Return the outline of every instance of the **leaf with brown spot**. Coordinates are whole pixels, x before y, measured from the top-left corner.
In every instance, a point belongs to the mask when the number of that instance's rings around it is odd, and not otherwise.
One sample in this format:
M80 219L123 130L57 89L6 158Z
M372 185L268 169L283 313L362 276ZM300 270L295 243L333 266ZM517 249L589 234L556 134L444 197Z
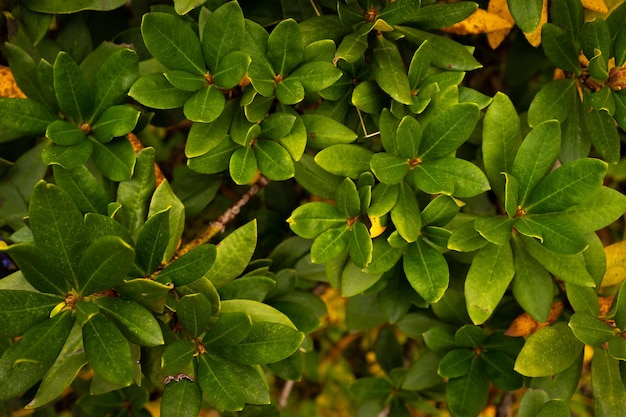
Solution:
M449 33L461 35L476 34L488 33L496 31L509 30L513 27L514 24L498 15L483 9L477 9L474 13L464 20L441 30Z
M609 296L605 297L598 297L599 305L600 306L599 317L603 318L607 315L613 303L614 297L615 296Z
M5 66L0 65L0 97L13 98L27 98L17 85L13 76L13 74L10 68Z
M533 318L529 313L521 313L511 324L505 333L506 336L515 337L526 336L532 334L541 328L553 324L559 316L563 308L563 303L559 301L552 302L552 305L547 320L542 323Z
M487 39L490 46L493 49L497 48L503 41L510 31L515 22L510 12L507 4L507 0L490 0L488 6L487 11L492 14L499 16L511 24L511 28L507 29L503 29L487 33Z

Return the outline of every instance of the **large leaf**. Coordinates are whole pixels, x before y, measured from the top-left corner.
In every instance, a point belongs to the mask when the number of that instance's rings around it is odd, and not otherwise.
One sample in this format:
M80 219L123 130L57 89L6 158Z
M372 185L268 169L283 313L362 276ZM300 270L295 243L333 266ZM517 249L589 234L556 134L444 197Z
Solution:
M38 102L31 99L13 98L0 98L0 111L3 115L0 124L23 135L43 135L49 124L59 118L50 110Z
M535 96L529 107L528 114L528 122L531 127L536 127L538 124L551 119L555 119L562 123L567 118L574 103L578 98L576 94L576 85L573 80L565 78L565 79L558 80L545 84Z
M419 295L429 302L434 303L438 301L443 295L448 287L449 277L449 272L447 263L442 254L427 243L422 239L417 239L417 241L408 246L404 253L403 260L404 271L409 282Z
M192 121L197 122L209 123L217 119L222 112L225 106L225 98L221 91L214 85L209 85L194 93L187 101L186 101L183 108L185 116Z
M462 416L473 416L478 414L485 406L487 402L489 391L489 383L482 371L480 364L479 357L475 356L471 363L469 370L464 376L450 379L446 387L446 397L451 411L457 415Z
M272 65L276 73L284 78L302 59L304 52L304 46L298 25L294 19L285 19L278 24L272 31L267 40L267 58Z
M259 169L268 179L279 181L283 181L294 176L295 170L293 162L290 155L286 149L274 141L266 140L259 140L254 147L254 151Z
M89 140L93 145L93 160L100 171L104 176L114 181L123 181L129 179L132 174L135 162L135 154L132 146L126 137L115 138L107 144L102 144L89 136Z
M93 300L100 308L103 314L110 318L130 341L141 346L156 346L164 343L163 338L159 324L153 314L134 301L121 298L111 297L100 297Z
M57 259L45 249L43 250L32 243L32 241L27 243L20 243L11 245L5 250L11 257L19 267L24 277L29 284L36 289L42 292L57 294L65 296L72 288L74 279L68 280L67 272L60 268Z
M527 236L536 237L541 241L546 248L554 252L572 255L579 253L588 247L587 241L575 225L565 221L557 215L549 214L544 215L529 215L521 217L515 219L514 227L521 233Z
M425 127L423 134L423 138L420 145L419 158L424 160L428 159L441 158L450 154L456 150L460 145L468 139L475 127L480 115L480 111L477 105L470 103L460 103L449 107L435 115Z
M61 111L69 118L78 125L88 120L92 110L93 104L93 95L82 72L79 67L68 53L61 51L57 56L54 65L54 87L57 100Z
M579 357L583 344L574 335L566 323L559 322L554 325L542 328L529 337L516 360L515 366L515 370L523 375L533 377L537 377L553 375L566 369Z
M238 276L244 271L250 260L255 250L257 235L256 221L252 221L235 230L224 239L220 243L217 249L217 254L216 259L211 268L205 275L210 279L214 286L218 289Z
M169 209L167 209L156 213L149 218L139 231L136 243L137 253L137 257L146 274L150 274L156 270L163 260L163 257L169 241Z
M341 226L346 223L346 216L334 205L322 202L313 202L297 207L292 214L287 220L292 230L300 236L309 239L313 239L325 231L331 228Z
M572 40L568 36L566 32L558 26L551 23L547 23L542 26L542 46L549 60L557 67L569 72L576 74L580 74L581 70L578 60L578 52L575 47ZM517 0L521 5L525 2Z
M252 322L250 316L243 312L222 313L216 322L212 324L203 339L204 345L225 346L235 345L246 338L252 327Z
M235 411L240 410L244 407L245 403L243 388L235 373L235 367L231 362L208 352L198 356L198 381L202 389L204 395L212 405L221 410Z
M187 100L192 96L193 92L181 90L173 86L162 73L150 73L143 76L136 81L130 89L128 95L144 105L150 107L158 109L170 109L179 107L184 105Z
M217 250L215 245L209 244L205 244L196 247L190 251L166 266L159 274L157 278L159 282L167 283L172 282L176 286L181 286L189 284L204 276L211 268L216 259Z
M239 5L236 1L230 1L214 10L204 23L204 27L202 35L202 48L204 55L205 62L211 71L215 71L222 66L222 61L229 53L240 50L243 44L245 35L245 25L243 13Z
M607 417L616 415L620 415L623 411L623 405L626 401L626 390L624 386L623 380L620 376L620 369L619 362L611 357L608 352L601 348L594 350L594 356L591 363L592 385L594 396L594 407L595 415L599 417Z
M413 172L414 174L413 178L417 186L422 190L430 194L436 194L440 193L462 197L472 197L489 190L489 183L487 178L483 172L474 164L464 159L458 158L440 158L426 161L416 167Z
M80 295L89 295L93 293L110 289L122 281L128 273L135 257L135 252L132 247L117 236L104 236L93 242L85 251L78 266L77 274L78 286L76 289Z
M201 293L184 295L178 302L176 312L179 323L182 327L191 337L196 338L202 334L208 325L211 319L212 307L210 301Z
M0 358L0 399L5 400L13 399L31 387L44 376L57 357L69 335L74 321L71 312L65 312L30 328L19 341L5 350Z
M169 69L176 69L202 75L206 72L200 41L194 31L178 17L168 13L152 12L143 15L141 29L143 40L150 53L162 64Z
M118 185L117 194L117 200L122 206L116 214L116 218L130 233L135 239L147 217L148 201L154 192L155 186L155 173L154 169L155 157L155 152L154 148L145 148L137 154L136 166L132 178L122 182Z
M469 269L465 284L465 290L467 309L472 320L476 324L482 324L490 317L501 300L515 273L512 250L509 244L501 245L488 244L476 254Z
M26 331L40 322L44 321L49 315L53 307L63 301L62 297L30 291L20 290L0 290L0 305L4 306L0 312L0 319L4 324L0 332L3 337L11 337L20 336Z
M372 52L373 56L372 65L372 71L377 82L381 89L391 96L395 100L403 104L410 105L412 102L411 90L405 66L400 53L395 43L388 40L381 34L376 36L374 48Z
M369 171L370 167L370 162L373 152L359 145L347 144L337 144L324 149L315 156L315 161L321 167L332 174L349 177L355 179L363 172Z
M200 414L202 403L202 392L199 383L182 377L180 380L173 380L166 384L164 388L160 404L160 412L162 416L177 417L195 416Z
M529 33L533 32L538 26L540 22L543 2L542 0L532 0L528 1L520 0L507 0L508 7L512 16L515 20L515 22L524 32Z
M91 117L92 121L97 120L100 116L108 107L124 103L128 92L138 75L138 58L136 52L127 48L125 48L113 53L104 63L95 75L94 84L94 96L95 108Z

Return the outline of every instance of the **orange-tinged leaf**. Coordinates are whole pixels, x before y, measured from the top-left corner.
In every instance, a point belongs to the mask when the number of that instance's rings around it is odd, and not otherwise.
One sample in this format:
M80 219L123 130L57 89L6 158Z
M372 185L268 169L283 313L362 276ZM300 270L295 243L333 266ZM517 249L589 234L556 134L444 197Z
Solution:
M601 285L603 287L615 285L621 283L626 277L626 240L620 242L614 243L604 248L606 257L606 270Z
M602 0L581 0L581 2L584 8L587 9L597 12L602 13L607 13L608 9L604 1Z
M13 98L24 98L26 97L17 85L13 76L11 69L8 67L0 65L0 97Z
M605 318L610 309L612 305L614 298L614 296L608 296L606 297L598 297L599 304L600 308L599 317L603 318L604 316Z
M441 29L446 32L460 35L477 34L488 33L503 30L510 30L513 26L513 24L500 16L489 12L483 9L477 9L474 13L464 20L451 26Z
M541 16L540 23L536 29L531 33L523 33L528 41L533 47L538 47L541 43L541 31L543 24L547 23L548 17L548 0L544 0L543 3Z
M487 11L492 14L499 16L509 22L513 26L515 22L508 8L507 0L490 0L488 6ZM494 31L487 33L487 39L490 46L493 49L497 48L502 42L508 34L510 32L511 28L505 29Z
M559 301L552 302L552 305L547 320L542 323L535 319L527 313L522 313L514 320L504 334L511 337L528 336L543 327L551 325L556 321L563 309L563 303Z

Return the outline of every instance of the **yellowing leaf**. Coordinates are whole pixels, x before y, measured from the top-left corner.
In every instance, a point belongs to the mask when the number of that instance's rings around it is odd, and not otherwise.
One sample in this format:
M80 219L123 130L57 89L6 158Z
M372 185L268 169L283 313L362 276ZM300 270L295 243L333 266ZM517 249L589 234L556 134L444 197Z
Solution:
M494 49L498 47L509 33L515 22L508 8L507 0L490 0L487 10L490 13L499 16L511 24L511 28L494 31L487 33L488 42L491 48Z
M17 85L13 76L11 69L8 67L0 65L0 97L13 98L24 98L26 97Z
M554 323L562 312L563 307L563 303L559 301L552 302L552 305L547 320L542 323L535 319L527 313L522 313L514 320L504 334L511 337L528 336L543 327L548 326Z
M523 33L528 41L533 47L538 47L541 43L541 31L543 24L547 23L548 15L548 1L544 0L543 3L541 16L540 23L536 29L531 33Z
M513 23L496 14L491 13L483 9L477 9L473 14L461 22L457 23L441 30L446 32L460 35L477 34L487 33L504 30L509 30L513 27Z
M369 230L370 238L374 238L382 234L386 229L386 225L382 224L387 222L381 222L381 218L379 217L375 217L369 216L370 222L371 222L371 226Z
M598 297L599 304L600 308L599 317L603 318L607 315L611 307L614 300L614 296L609 296L605 297Z
M606 257L606 270L601 285L603 287L615 285L621 283L626 277L626 240L609 245L604 248Z
M581 2L584 8L587 9L597 12L602 13L607 13L608 9L606 5L603 0L581 0Z

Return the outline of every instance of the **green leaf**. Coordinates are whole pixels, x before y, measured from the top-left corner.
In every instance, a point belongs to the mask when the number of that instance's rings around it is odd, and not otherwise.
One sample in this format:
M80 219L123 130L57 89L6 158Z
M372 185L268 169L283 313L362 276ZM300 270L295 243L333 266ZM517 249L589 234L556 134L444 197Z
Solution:
M236 184L242 185L250 183L254 178L257 172L257 161L252 146L246 146L238 149L231 155L229 166L229 170L231 177Z
M391 210L391 218L400 236L408 242L413 242L417 240L422 225L419 204L415 194L409 185L401 181L399 189L398 198L395 205Z
M46 107L38 102L31 99L13 98L0 98L0 111L3 115L1 122L2 125L23 135L32 135L34 136L43 135L50 123L59 119L54 113Z
M311 193L327 199L334 199L336 196L336 191L343 178L329 173L317 165L312 155L305 153L295 164L295 179L302 187Z
M293 161L287 150L276 142L268 140L260 140L255 143L254 147L254 151L259 169L269 180L282 181L293 177L295 172Z
M43 162L49 165L58 165L67 169L73 169L78 167L85 163L89 158L92 155L94 146L91 140L84 140L75 145L65 146L57 145L53 143L48 143L46 147L42 151L41 155Z
M549 120L537 125L526 137L519 148L512 167L511 173L517 182L519 192L518 196L518 204L523 207L527 199L537 185L552 169L557 158L561 147L561 132L559 123L553 120Z
M373 246L369 231L366 225L360 222L356 222L352 227L349 249L350 258L354 264L361 268L366 268L371 263L373 255Z
M155 186L155 173L154 169L155 159L155 148L145 148L138 153L136 167L133 174L133 178L120 183L117 190L117 200L122 206L115 216L126 228L133 238L137 238L137 234L147 218L148 202L154 192Z
M436 194L440 193L460 197L472 197L489 190L489 183L487 178L483 172L475 165L464 159L450 157L428 160L416 166L413 172L413 178L418 188L430 194Z
M85 132L76 126L63 120L55 120L47 126L45 136L57 145L66 146L75 145L85 140Z
M276 98L283 104L287 105L291 105L296 104L300 102L304 99L305 95L304 87L299 81L288 78L280 82L276 86Z
M236 312L242 312L248 314L252 320L253 323L263 323L267 322L274 323L278 323L296 329L294 325L286 315L269 305L257 301L251 300L238 299L236 300L226 300L221 303L220 311L220 315Z
M424 41L416 50L411 60L408 71L408 75L410 86L412 91L415 91L420 83L423 79L430 66L432 58L432 51L430 43L428 41Z
M141 26L141 31L144 42L153 57L170 70L181 70L202 75L206 72L200 41L194 31L177 16L169 13L151 12L143 15Z
M93 108L93 96L83 74L78 66L71 56L62 50L57 56L54 65L54 87L57 100L61 111L75 123L79 125L88 120Z
M438 385L442 382L442 378L437 373L437 365L442 357L441 354L431 351L425 351L417 360L412 363L408 370L405 378L401 385L402 389L412 391L421 391Z
M441 253L427 243L422 239L417 239L417 241L409 245L404 252L403 261L403 268L408 281L418 294L430 303L435 303L440 300L448 287L449 279L449 271L447 262Z
M184 91L193 92L198 91L206 85L207 81L203 75L197 74L193 74L186 71L178 70L173 70L163 73L163 74L167 80L176 88Z
M626 60L626 30L622 27L619 31L614 40L614 52L615 62L617 66L622 66Z
M342 268L340 278L339 276L341 291L341 295L344 297L352 297L362 293L378 282L382 278L382 273L370 273L354 264L353 262L349 261L344 265L341 265Z
M115 323L119 329L131 342L139 345L148 347L162 345L164 342L159 324L155 317L150 312L134 301L120 298L110 297L99 297L94 299L94 303L100 307L102 313Z
M546 393L552 398L566 400L572 397L572 396L578 387L582 369L583 367L583 353L581 350L577 359L565 370L556 374L543 377L536 377L531 380L531 387Z
M563 29L551 23L547 23L542 26L541 34L542 46L547 57L555 66L569 72L579 75L581 72L580 65L578 61L578 52L572 41ZM522 5L522 1L516 0Z
M253 324L247 336L238 344L222 348L217 346L212 347L222 356L237 363L246 364L264 364L276 362L289 356L299 348L304 337L303 333L291 327L280 323L261 322Z
M446 353L438 364L437 373L441 376L447 378L457 378L466 375L469 371L472 365L472 362L476 355L472 350L463 348L464 349L455 349Z
M483 67L473 56L471 52L463 45L448 38L410 27L402 26L397 26L393 29L402 34L411 42L420 45L426 40L430 43L432 50L432 65L441 69L457 71L469 71Z
M225 106L225 98L221 91L214 85L209 85L194 93L189 99L185 101L183 109L185 116L192 121L197 122L209 123L217 119L222 112Z
M323 149L336 144L347 144L352 142L357 138L357 134L343 124L336 121L329 117L312 114L305 114L300 117L305 124L308 139L306 144L315 149Z
M395 3L389 3L381 12L377 17L379 19L383 19L388 25L397 25L408 21L412 21L413 16L417 14L421 4L421 0L408 0Z
M123 48L113 53L98 70L95 76L94 83L94 98L95 108L91 117L91 121L100 119L102 114L110 107L116 105L124 103L129 90L138 77L138 57L136 52L131 49Z
M485 374L498 388L509 391L514 391L521 388L524 384L524 377L513 370L514 364L514 358L501 351L494 350L490 350L479 356L484 365Z
M105 145L89 137L89 142L93 144L93 160L100 171L104 176L114 181L125 181L131 177L135 163L135 154L132 146L126 137L115 138L110 142Z
M22 272L24 277L29 284L36 289L42 292L57 294L65 296L72 288L71 282L67 280L68 277L66 271L59 267L58 262L51 253L38 247L31 243L18 243L10 246L5 250L15 262Z
M447 156L458 148L461 144L467 140L474 129L479 118L480 112L478 106L472 103L460 103L449 107L436 115L425 127L419 153L419 158L423 160L428 159L441 158Z
M551 326L543 327L529 337L516 360L515 366L514 370L526 376L533 377L549 376L565 370L578 358L583 345L574 335L566 323L559 322Z
M539 26L543 4L541 0L524 1L518 0L507 0L508 7L517 25L526 33L531 33Z
M211 70L215 71L219 68L224 68L224 64L223 60L231 53L240 50L243 46L245 35L245 23L243 14L239 4L235 1L230 1L215 9L205 21L202 36L202 49L204 53L204 58L207 65Z
M338 144L326 148L319 152L315 157L315 161L321 167L330 173L355 179L363 172L369 171L370 167L370 160L374 153L362 146L349 144Z
M531 127L535 127L545 121L552 119L557 119L562 124L568 116L572 108L573 103L578 100L575 81L565 78L547 83L546 83L536 95L530 105L528 112L528 122Z
M159 185L152 196L149 207L148 218L156 213L170 208L169 213L169 227L170 227L168 244L163 256L163 261L169 261L177 250L183 232L185 221L185 207L172 189L166 178Z
M177 417L194 416L200 413L202 405L202 392L198 383L183 378L179 381L171 381L164 386L160 404L160 413L165 416Z
M376 36L374 47L372 51L372 71L378 85L384 91L395 100L403 104L410 105L412 102L411 90L405 66L399 50L395 44L385 38L381 34Z
M124 1L120 0L115 0L104 2L104 3L98 0L74 0L60 3L54 0L25 0L23 4L33 11L51 14L64 14L75 13L84 10L95 10L104 11L113 10L124 5Z
M568 301L576 313L581 313L590 315L597 318L600 314L600 307L597 293L596 293L595 289L588 287L584 287L566 282L565 289L567 293Z
M272 31L267 40L267 57L277 74L285 77L302 60L304 52L304 47L299 27L295 20L291 19L285 19L278 24Z
M216 408L229 411L234 411L241 410L245 404L243 389L234 371L235 367L228 361L212 354L206 353L199 356L198 365L198 381L203 391L204 395Z
M603 110L590 109L589 111L583 111L583 120L588 132L591 142L596 150L602 157L606 161L612 163L617 163L620 158L620 140L613 117Z
M382 183L393 185L401 182L409 171L410 167L410 161L406 158L382 152L373 155L370 161L371 170Z
M351 180L347 178L341 183L338 189L336 201L337 201L337 206L347 218L357 216L360 212L360 199L356 184Z
M179 322L182 327L192 338L196 338L202 334L210 322L212 309L210 301L201 293L184 295L179 301L176 307L176 314Z
M611 56L611 36L607 22L603 19L599 18L594 19L586 22L581 27L580 35L581 49L585 56L590 60L596 56L599 56L601 60L601 65L606 73L608 61L607 57Z
M504 245L508 243L511 237L513 222L513 220L507 216L498 216L494 217L485 217L476 219L474 226L477 231L486 239L491 243L499 245Z
M191 97L193 93L189 91L185 91L177 88L169 82L163 74L159 73L149 73L139 78L131 87L128 95L136 100L143 105L157 109L171 109L183 106L187 100Z
M448 241L448 249L464 252L468 252L480 249L487 245L489 242L481 236L474 226L474 221L467 221L453 230L449 240Z
M52 365L57 357L69 335L74 321L72 313L66 312L42 322L26 331L20 340L6 349L0 358L0 400L9 400L15 398L34 385L41 379Z
M478 6L474 3L470 2L462 3L441 3L429 5L425 5L415 12L408 20L412 23L416 24L423 29L438 29L450 26L454 24L462 21L472 15Z
M614 415L618 415L623 412L623 405L626 400L626 390L624 386L623 380L620 376L620 367L617 360L615 360L603 349L600 348L595 350L591 365L592 385L594 396L594 411L596 416L601 417L606 417Z
M330 62L324 61L313 61L304 64L293 71L287 79L291 81L297 81L304 87L305 91L320 91L333 85L342 76L342 72Z
M131 384L133 380L133 363L130 348L126 339L113 323L99 314L90 317L88 321L83 324L83 341L85 352L89 361L90 366L94 369L94 372L108 382L120 386L127 386Z
M345 220L345 218L341 227L334 227L328 230L324 231L316 237L311 247L311 262L316 263L323 264L336 258L347 250L350 243L350 229Z
M552 278L548 271L532 257L528 253L519 243L518 240L514 240L513 251L514 249L515 272L515 276L512 283L512 291L516 300L525 311L538 321L543 323L547 320L550 310L553 297L553 283Z
M446 388L446 396L450 410L454 414L460 416L475 416L484 408L487 403L489 392L489 383L484 375L480 365L479 356L475 356L472 361L469 370L464 376L457 378L453 378L448 381Z
M240 275L245 269L253 255L255 249L257 238L257 227L256 222L254 220L237 229L222 240L217 248L217 254L216 259L209 271L205 274L213 284L218 289Z
M524 208L529 213L546 213L565 210L575 205L584 203L591 196L598 191L601 186L608 165L601 160L585 158L566 163L546 176L534 189L529 195Z
M273 113L264 118L261 124L261 128L262 128L260 136L264 139L273 140L278 140L288 134L294 126L297 119L297 116L288 113L280 112Z
M22 335L27 330L48 318L53 307L64 300L60 297L54 295L22 290L0 290L0 303L3 307L0 313L0 319L4 324L0 332L3 337L13 337Z
M346 223L346 218L336 206L322 202L312 202L300 206L294 210L287 221L292 231L302 237L309 239L313 239L328 229L340 226Z
M596 317L590 314L582 312L583 313L575 312L570 318L568 325L578 340L588 345L595 346L599 346L611 339L616 333L613 328Z
M222 113L216 120L210 123L193 123L190 129L185 146L185 155L189 158L200 156L206 154L212 149L222 142L224 138L228 133L236 110L239 110L238 100L228 100Z
M218 144L203 155L189 158L187 163L189 168L197 172L205 174L213 174L218 173L228 168L231 155L241 146L233 141L226 135Z
M362 58L368 47L367 39L367 35L357 31L349 34L343 38L337 49L333 62L337 62L340 60L344 60L349 63L355 63Z
M460 203L453 198L445 195L440 195L431 200L427 206L423 209L421 214L422 218L422 223L425 225L444 226L452 220L460 210L459 204Z
M155 272L163 260L163 257L169 241L169 208L151 216L140 229L136 240L137 258L147 275Z
M546 248L554 252L572 255L580 253L588 247L588 242L575 225L562 220L558 215L547 214L545 215L528 215L521 217L515 219L514 226L519 232L528 236L536 237L536 235Z
M9 66L11 68L14 79L17 84L26 96L40 103L52 104L54 103L48 103L46 95L42 90L37 74L38 66L31 54L19 46L10 42L6 42L4 46L4 51L7 57Z
M130 106L124 105L108 107L92 127L92 134L99 142L104 143L110 142L112 138L124 136L131 132L135 127L140 116L140 111Z
M563 29L564 29L568 36L575 44L579 44L579 33L585 19L583 5L579 2L564 0L556 0L550 4L550 14L552 17L552 22Z
M349 388L352 395L358 400L363 402L372 400L383 401L392 393L393 387L388 380L378 377L366 377L358 379L351 384Z
M93 242L86 250L80 260L77 273L78 286L76 289L80 295L88 295L98 292L110 289L122 281L128 273L133 262L135 255L133 248L117 236L104 236Z
M212 324L203 339L203 343L208 346L231 346L239 343L247 337L252 327L252 322L250 316L243 312L233 312L229 313L221 314L218 320Z
M490 317L501 300L515 273L512 250L509 244L501 245L488 244L477 253L472 262L465 281L465 290L467 309L473 322L478 325L483 323Z
M164 283L171 282L177 287L189 284L204 276L210 270L216 259L217 253L217 249L215 245L209 244L203 244L186 253L169 264L158 274L157 280Z

